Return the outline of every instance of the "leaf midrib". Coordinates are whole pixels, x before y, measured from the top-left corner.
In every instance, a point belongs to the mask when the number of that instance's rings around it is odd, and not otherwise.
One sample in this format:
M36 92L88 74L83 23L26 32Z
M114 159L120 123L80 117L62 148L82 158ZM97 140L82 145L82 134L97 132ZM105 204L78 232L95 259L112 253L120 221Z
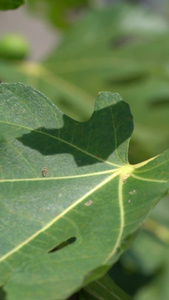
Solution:
M112 169L110 170L97 172L91 173L82 174L78 175L63 176L57 177L41 177L27 178L5 179L0 179L0 183L5 182L16 182L33 181L43 181L58 180L62 180L73 179L87 177L97 176L106 174L113 173L117 172L117 169Z

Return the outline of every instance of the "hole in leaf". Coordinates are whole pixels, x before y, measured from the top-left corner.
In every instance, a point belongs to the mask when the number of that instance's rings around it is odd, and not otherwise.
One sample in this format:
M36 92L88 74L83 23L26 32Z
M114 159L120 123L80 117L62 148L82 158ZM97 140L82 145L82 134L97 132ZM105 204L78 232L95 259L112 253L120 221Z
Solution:
M50 253L55 252L62 249L63 248L75 242L77 238L76 237L72 237L67 240L58 245L49 251L47 252Z
M150 101L149 105L151 109L152 108L163 108L167 107L168 109L169 105L169 95L165 95L167 96L163 96Z

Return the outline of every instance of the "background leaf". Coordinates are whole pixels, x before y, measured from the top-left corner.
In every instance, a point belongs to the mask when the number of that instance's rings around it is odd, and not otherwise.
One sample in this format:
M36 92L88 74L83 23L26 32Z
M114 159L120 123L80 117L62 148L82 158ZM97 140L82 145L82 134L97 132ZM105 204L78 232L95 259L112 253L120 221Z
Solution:
M82 13L86 7L88 7L93 4L88 0L68 0L70 1L64 0L60 1L50 0L28 0L28 6L33 12L35 15L35 12L42 17L44 17L48 19L52 24L53 25L59 27L63 29L67 29L71 24L71 23L75 22L75 18L76 18L78 14Z
M124 300L131 300L131 298L118 287L111 279L108 275L107 275L102 278L98 280L93 282L87 286L87 287L82 290L81 295L83 295L84 299L94 300L95 299L100 299L115 300L119 299Z
M22 5L23 3L24 5L24 0L0 0L0 9L3 10L15 9Z
M158 154L167 149L169 145L168 110L169 97L168 80L168 54L169 50L168 41L169 27L167 22L159 16L146 11L139 7L126 5L119 5L102 9L94 10L90 12L70 30L64 35L60 44L49 55L44 62L38 63L33 63L29 62L18 65L13 65L3 62L0 63L1 76L2 81L14 82L21 81L33 86L45 93L62 110L71 117L82 120L87 120L92 112L96 94L100 90L107 90L120 93L130 105L135 118L135 129L130 150L130 162L135 163L151 157Z

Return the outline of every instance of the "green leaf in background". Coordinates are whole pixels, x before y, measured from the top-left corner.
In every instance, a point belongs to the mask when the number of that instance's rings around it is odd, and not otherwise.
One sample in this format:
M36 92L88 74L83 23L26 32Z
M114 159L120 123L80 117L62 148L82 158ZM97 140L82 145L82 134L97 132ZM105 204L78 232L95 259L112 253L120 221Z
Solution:
M75 20L74 20L77 15L82 11L83 12L85 8L92 4L92 1L88 0L68 0L70 1L64 0L60 1L52 0L28 0L27 2L28 6L33 12L35 15L35 12L39 15L44 17L48 19L52 24L53 25L61 28L64 29L68 28Z
M148 158L159 153L167 148L169 144L168 110L169 104L169 95L167 63L168 61L169 45L168 41L169 29L168 23L157 15L154 15L143 10L139 7L118 5L89 13L85 18L64 37L60 46L56 48L45 62L45 68L57 77L62 78L68 82L82 90L87 91L90 97L96 94L98 89L111 91L120 93L127 101L130 105L136 120L135 125L134 140L139 146L144 144L144 156ZM143 157L142 150L134 156L135 147L135 143L131 155L132 161L138 161L138 156L140 153L140 161Z
M120 289L111 279L108 275L107 275L102 278L98 280L93 282L86 287L81 291L81 295L83 295L83 296L82 300L93 300L97 299L104 300L102 299L111 300L119 300L117 299L124 300L131 300L130 296L129 296Z
M130 104L133 113L135 117L135 129L130 150L130 162L135 163L147 159L162 152L169 147L169 138L168 134L169 130L168 114L169 100L169 88L168 84L169 72L168 65L169 42L168 44L169 28L168 23L157 15L152 14L136 6L122 5L110 7L90 12L70 30L64 35L59 46L56 47L44 62L38 63L34 63L28 62L23 64L12 65L0 61L0 77L3 82L15 82L20 81L33 86L47 95L58 107L71 116L82 120L86 120L92 112L96 94L100 90L107 90L120 93L125 100Z
M127 238L140 228L151 209L168 190L169 150L155 158L137 165L129 165L127 156L129 140L133 129L132 117L128 105L116 94L105 92L99 93L95 106L95 111L89 120L83 123L73 120L60 112L54 104L42 94L30 87L20 84L0 84L0 124L0 135L1 195L0 201L1 205L0 218L1 222L0 241L0 283L9 300L64 299L79 289L102 276L118 258L128 242Z
M23 0L0 0L0 10L4 10L15 9L24 4L25 1Z

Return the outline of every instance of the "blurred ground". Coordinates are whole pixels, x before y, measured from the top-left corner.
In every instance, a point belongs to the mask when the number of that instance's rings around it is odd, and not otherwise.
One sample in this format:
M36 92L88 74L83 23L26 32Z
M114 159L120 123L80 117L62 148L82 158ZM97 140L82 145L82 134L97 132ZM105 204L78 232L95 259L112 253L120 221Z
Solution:
M37 60L42 59L45 55L51 48L56 42L59 38L59 33L55 30L48 24L43 20L37 19L31 16L26 10L24 6L18 8L20 9L5 11L0 11L0 38L4 33L14 32L19 34L27 38L29 43L31 47L31 51L29 59L33 60Z

